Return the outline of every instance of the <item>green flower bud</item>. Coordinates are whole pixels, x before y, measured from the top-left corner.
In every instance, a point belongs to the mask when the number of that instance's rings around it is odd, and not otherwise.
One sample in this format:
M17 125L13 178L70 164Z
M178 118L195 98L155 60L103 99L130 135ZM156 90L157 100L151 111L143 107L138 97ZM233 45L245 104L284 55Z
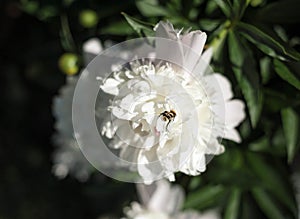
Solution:
M76 54L70 53L64 53L59 59L58 64L61 71L68 75L73 75L77 73L79 69L78 64L78 56Z
M79 17L79 22L83 27L87 28L91 28L97 25L98 21L98 16L96 12L92 10L84 10L80 12Z

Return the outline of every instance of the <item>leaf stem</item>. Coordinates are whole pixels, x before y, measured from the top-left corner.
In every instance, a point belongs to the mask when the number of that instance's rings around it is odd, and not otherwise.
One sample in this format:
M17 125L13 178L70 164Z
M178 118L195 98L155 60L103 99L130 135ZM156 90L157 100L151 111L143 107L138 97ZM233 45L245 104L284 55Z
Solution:
M76 52L76 49L75 42L70 29L68 19L66 14L62 14L64 15L61 15L61 22L62 34L65 39L65 47L64 49L70 52Z
M223 42L227 35L229 30L232 25L230 20L227 20L222 26L221 24L222 28L217 35L211 42L209 45L209 47L212 47L214 51L217 51L218 50L220 46Z

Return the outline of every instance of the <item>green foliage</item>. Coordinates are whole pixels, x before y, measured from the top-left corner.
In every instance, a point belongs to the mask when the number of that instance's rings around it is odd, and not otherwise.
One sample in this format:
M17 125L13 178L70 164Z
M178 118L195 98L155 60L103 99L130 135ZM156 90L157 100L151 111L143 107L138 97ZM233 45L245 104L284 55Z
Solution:
M292 60L299 61L300 59L300 54L289 47L280 43L281 42L277 41L269 35L260 30L254 26L250 24L243 23L239 22L237 26L237 30L244 34L245 38L247 39L258 47L261 51L270 56L281 59L282 60Z
M225 191L223 186L221 185L206 185L208 186L203 186L195 192L192 192L187 198L184 204L184 208L193 208L202 209L216 205L219 202L220 198L224 192Z
M225 210L224 219L237 219L238 217L239 211L239 207L241 203L241 192L239 188L236 188L232 189L228 202L228 205L227 205Z
M281 111L281 113L283 129L286 141L287 152L288 162L290 162L291 163L297 151L298 137L300 132L299 127L299 118L297 114L295 113L293 109L289 108L286 108Z
M287 66L286 66L280 61L276 59L273 62L275 70L275 71L281 78L289 83L295 87L299 90L300 90L300 80L289 70Z
M152 25L148 23L141 21L138 20L124 13L121 14L125 17L125 18L129 25L137 32L139 36L150 36L154 34L153 29L154 25Z
M270 218L278 219L282 219L285 218L276 205L273 201L271 197L263 190L260 188L256 188L254 189L253 189L252 193L255 199L260 206L261 210L265 212L266 215Z
M244 43L244 46L239 38L238 38L236 33L230 30L229 34L228 41L230 60L232 64L232 69L235 74L237 80L244 96L246 100L249 111L252 126L255 128L259 119L262 107L262 95L260 87L260 83L253 56L250 49Z

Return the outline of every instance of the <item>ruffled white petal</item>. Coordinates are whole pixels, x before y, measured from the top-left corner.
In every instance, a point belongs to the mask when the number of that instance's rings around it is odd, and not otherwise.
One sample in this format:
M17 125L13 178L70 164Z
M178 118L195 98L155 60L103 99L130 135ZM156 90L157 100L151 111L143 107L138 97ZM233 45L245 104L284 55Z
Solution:
M157 182L156 183L157 186L155 191L152 195L150 200L147 206L148 209L152 211L159 211L164 212L168 214L173 214L179 210L183 203L184 199L184 193L182 188L178 186L172 186L171 188L171 184L164 180L162 180Z
M224 138L227 139L234 141L238 143L242 142L241 141L241 138L237 130L233 128L229 128L231 129L225 130L225 133Z
M127 216L131 219L220 219L219 213L215 210L209 210L202 213L190 210L184 211L180 211L181 208L184 202L184 192L182 188L178 185L172 186L168 181L164 180L160 180L150 185L138 184L137 189L139 197L142 197L142 205L133 201L130 208L125 208L125 212Z
M220 74L216 73L214 73L213 76L216 81L218 86L220 87L223 97L223 98L225 101L230 100L233 96L231 85L231 84L227 78Z
M240 100L235 99L228 102L226 102L225 106L226 112L225 123L227 127L235 127L239 125L245 118L245 113L244 109L245 107L244 103Z
M101 53L103 49L100 40L97 38L92 38L88 40L83 44L83 53L85 64L88 65L88 63L92 61L97 55Z
M191 32L186 34L182 36L181 41L184 45L183 47L184 53L184 68L188 69L191 73L192 72L194 68L199 61L200 60L204 45L207 37L205 33L200 31L193 31Z
M191 48L196 54L201 55L206 41L207 37L206 33L202 32L198 30L199 31L193 31L182 36L182 43L183 43Z
M157 38L158 37L165 38L169 39L176 40L176 32L173 26L170 22L167 21L167 22L160 21L154 28L154 30Z

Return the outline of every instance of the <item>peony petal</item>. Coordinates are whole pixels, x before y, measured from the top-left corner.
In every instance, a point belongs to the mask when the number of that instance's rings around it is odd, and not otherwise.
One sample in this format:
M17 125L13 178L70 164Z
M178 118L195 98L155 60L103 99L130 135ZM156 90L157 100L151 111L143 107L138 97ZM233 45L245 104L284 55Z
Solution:
M219 83L217 85L221 90L223 97L224 100L230 100L233 96L231 85L230 81L225 77L222 75L218 73L214 73L212 77L214 77L215 82Z
M160 21L154 28L155 34L156 32L156 37L166 38L169 39L176 40L176 31L174 29L173 25L169 22L168 21L166 22Z
M92 38L88 40L83 44L84 60L86 65L90 62L99 54L100 54L103 49L101 43L99 39L95 38Z
M210 62L213 54L213 50L214 49L210 48L206 50L205 50L203 54L202 54L200 59L199 59L192 72L193 75L200 80L205 75L209 75L207 74L211 73L211 69L209 67Z
M245 106L243 102L240 100L235 99L225 103L225 111L226 109L225 117L225 121L226 127L235 127L239 125L245 118L245 109L244 111Z
M199 148L196 147L193 152L193 153L190 154L188 159L185 163L180 169L180 171L184 172L186 174L196 176L194 175L198 175L206 170L206 166L204 150Z
M182 43L187 46L185 47L184 45L183 49L185 54L185 58L184 67L186 69L190 71L188 72L192 72L196 65L199 60L200 60L204 45L207 37L205 33L200 31L194 31L182 36Z
M169 214L173 214L178 211L181 207L183 203L184 199L184 192L182 188L178 186L172 186L171 188L171 184L165 180L163 180L156 182L157 186L157 187L150 200L147 206L149 210L155 211L159 211L164 212Z
M211 47L207 49L206 49L201 56L201 61L207 64L209 64L211 60L213 53L213 48Z
M156 58L168 61L172 63L176 63L180 66L182 66L184 62L183 60L184 60L181 43L178 40L179 32L175 30L174 29L172 24L168 22L159 22L154 29L156 32L156 37L157 37L155 41L156 47ZM168 60L165 60L167 56ZM164 39L169 39L167 40Z
M187 46L193 50L193 52L199 56L201 55L207 38L207 36L205 32L202 32L198 30L199 31L193 31L189 33L182 36L182 43L183 43Z
M109 78L105 80L104 84L99 87L106 93L117 96L119 93L118 85L122 82L116 80L112 78Z
M241 141L241 138L239 134L236 129L232 128L228 129L230 130L225 130L225 133L224 138L227 139L234 141L238 143L242 142Z
M157 185L157 183L153 183L149 185L147 185L142 183L138 183L136 184L137 194L138 196L141 201L141 203L145 206L147 206L150 201L152 196L156 189Z
M217 155L222 154L225 150L224 146L220 144L216 138L214 139L213 139L209 142L207 147L205 151L205 154Z
M140 150L138 148L130 146L127 147L123 147L120 152L120 155L119 155L121 159L126 161L127 162L136 163L138 156Z
M153 147L149 150L141 150L139 154L137 163L138 171L139 175L143 178L143 182L146 184L150 184L157 179L162 178L164 173L163 167L161 165L156 154L156 149L157 148Z

